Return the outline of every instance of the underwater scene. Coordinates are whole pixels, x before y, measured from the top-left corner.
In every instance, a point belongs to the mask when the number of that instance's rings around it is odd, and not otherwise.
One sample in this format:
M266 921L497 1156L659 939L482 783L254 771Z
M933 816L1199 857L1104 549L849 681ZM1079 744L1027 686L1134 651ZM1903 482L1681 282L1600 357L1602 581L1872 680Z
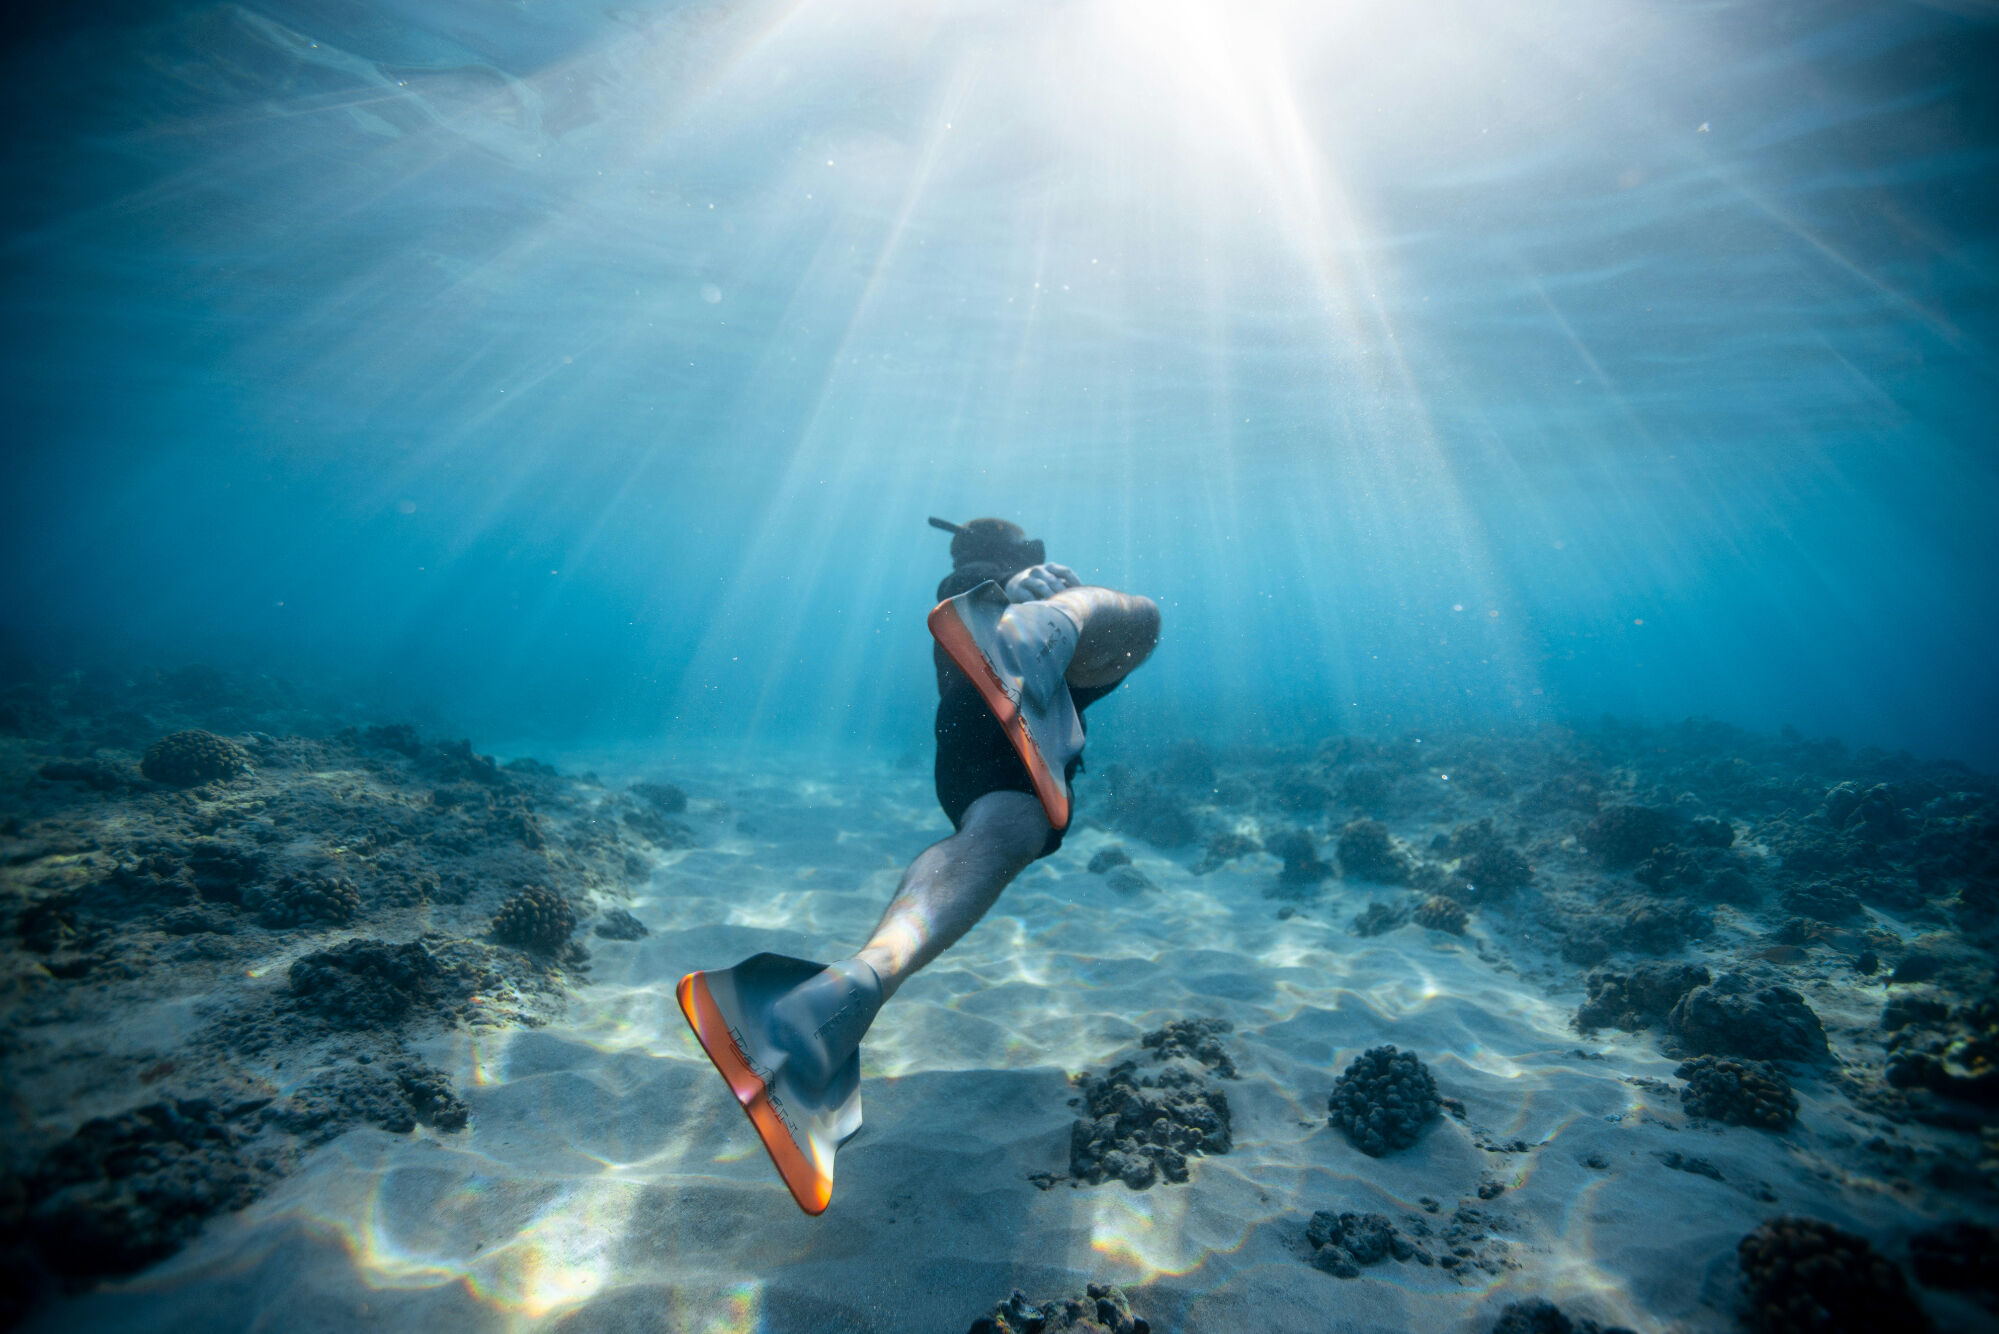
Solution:
M9 14L0 67L0 1023L0 1330L735 1334L1818 1334L1999 1329L1999 4L1973 0L82 0Z

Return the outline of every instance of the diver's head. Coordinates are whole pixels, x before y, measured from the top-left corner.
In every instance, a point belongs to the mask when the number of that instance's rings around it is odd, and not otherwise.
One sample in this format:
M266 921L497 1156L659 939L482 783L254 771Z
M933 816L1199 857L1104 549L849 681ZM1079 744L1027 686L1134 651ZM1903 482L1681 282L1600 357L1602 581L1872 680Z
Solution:
M1027 538L1023 529L1010 521L996 518L978 518L961 525L934 517L929 519L930 525L954 534L949 548L955 570L974 565L1004 567L1009 573L1045 562L1045 546L1041 540Z

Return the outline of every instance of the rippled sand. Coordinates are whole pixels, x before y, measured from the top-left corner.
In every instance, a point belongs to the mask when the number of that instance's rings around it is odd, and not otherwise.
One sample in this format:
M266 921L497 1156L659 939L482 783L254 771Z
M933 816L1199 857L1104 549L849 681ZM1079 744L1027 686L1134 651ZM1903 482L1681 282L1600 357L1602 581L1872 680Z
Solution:
M243 1213L216 1218L182 1254L141 1276L40 1312L35 1329L886 1331L958 1332L1016 1287L1039 1299L1113 1280L1157 1331L1485 1330L1506 1302L1534 1295L1642 1331L1732 1329L1735 1242L1773 1212L1804 1212L1874 1233L1933 1219L1858 1172L1861 1118L1821 1084L1801 1086L1802 1122L1789 1136L1689 1126L1668 1083L1674 1065L1646 1035L1579 1040L1568 1024L1581 994L1548 986L1576 974L1489 939L1479 921L1463 939L1410 927L1367 941L1345 930L1369 888L1332 880L1322 901L1285 920L1264 893L1277 863L1256 857L1201 878L1135 840L1121 840L1156 889L1124 897L1084 865L1111 837L1086 826L1019 880L985 922L885 1009L864 1049L866 1127L840 1156L833 1207L819 1220L800 1215L677 1013L671 991L681 974L766 950L823 959L862 940L911 855L946 830L921 768L837 771L800 760L758 769L712 761L673 767L689 790L720 802L712 847L669 855L630 908L652 934L632 944L591 938L593 973L560 1019L541 1028L436 1039L420 1053L453 1076L473 1110L471 1130L457 1135L351 1132ZM1037 1188L1029 1174L1067 1171L1072 1074L1125 1056L1146 1029L1196 1015L1233 1021L1235 1152L1195 1162L1190 1185ZM1348 1059L1384 1041L1420 1053L1465 1116L1442 1118L1413 1150L1369 1160L1325 1124L1326 1095ZM1475 1250L1494 1272L1387 1263L1344 1281L1307 1266L1303 1224L1315 1209L1375 1211L1440 1227L1464 1204L1488 1220ZM1721 1179L1667 1167L1661 1154L1704 1159ZM1879 996L1854 994L1851 1008L1879 1015Z

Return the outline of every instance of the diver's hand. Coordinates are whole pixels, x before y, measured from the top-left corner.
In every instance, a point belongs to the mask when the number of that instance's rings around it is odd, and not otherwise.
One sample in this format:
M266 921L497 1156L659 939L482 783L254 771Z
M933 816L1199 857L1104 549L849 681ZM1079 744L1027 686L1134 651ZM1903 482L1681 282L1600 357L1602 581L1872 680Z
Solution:
M1071 568L1059 564L1045 563L1029 567L1015 575L1005 584L1005 592L1011 602L1022 603L1044 599L1066 589L1083 586L1083 582Z

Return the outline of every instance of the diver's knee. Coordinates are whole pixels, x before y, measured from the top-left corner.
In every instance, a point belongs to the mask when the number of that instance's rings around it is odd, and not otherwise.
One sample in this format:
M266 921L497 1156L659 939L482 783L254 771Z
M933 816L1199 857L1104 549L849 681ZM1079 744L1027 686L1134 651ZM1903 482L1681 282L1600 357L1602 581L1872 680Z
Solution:
M1038 855L1052 827L1038 798L1030 794L1008 790L988 793L975 800L967 809L956 837L990 848L1009 861L1024 865Z

